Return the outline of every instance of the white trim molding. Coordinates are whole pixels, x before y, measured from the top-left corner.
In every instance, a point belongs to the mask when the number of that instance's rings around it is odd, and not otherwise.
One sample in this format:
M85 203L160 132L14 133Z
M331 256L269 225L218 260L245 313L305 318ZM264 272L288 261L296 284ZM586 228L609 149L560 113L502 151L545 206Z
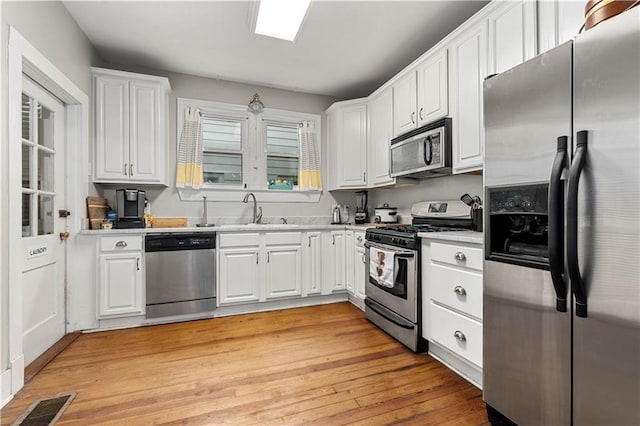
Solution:
M11 370L9 387L5 382L7 374L0 372L2 392L9 388L10 396L2 395L2 403L6 402L24 386L23 326L22 321L23 316L21 254L19 250L8 250L8 247L20 246L21 239L21 220L20 185L15 184L21 180L21 144L11 143L21 138L21 118L20 114L22 87L22 75L25 74L57 97L65 104L66 120L67 157L66 202L70 211L75 212L68 221L67 226L72 236L67 242L66 269L68 274L71 270L69 259L75 247L75 237L81 228L81 219L87 191L89 160L89 97L33 46L14 28L10 26L8 45L8 105L8 139L2 154L7 156L8 170L1 175L8 182L7 191L9 200L8 219L3 224L2 234L9 237L3 239L2 253L8 253L9 301L8 348L2 348L2 353L8 350L8 365ZM73 280L67 275L66 294L66 316L68 324L72 319L73 293ZM73 331L68 326L66 331Z

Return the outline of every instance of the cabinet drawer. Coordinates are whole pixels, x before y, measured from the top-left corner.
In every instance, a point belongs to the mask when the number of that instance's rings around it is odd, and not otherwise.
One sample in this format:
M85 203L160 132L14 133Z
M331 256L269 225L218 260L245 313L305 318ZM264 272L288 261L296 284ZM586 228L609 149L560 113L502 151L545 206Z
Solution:
M364 247L365 237L365 233L363 232L355 232L354 235L354 243L356 247Z
M225 233L223 234L219 234L219 248L230 247L242 247L259 246L259 233L231 233L229 234Z
M478 270L482 270L483 260L483 252L481 248L471 247L462 245L437 243L433 242L431 245L431 256L432 260L458 266L462 266Z
M464 358L477 365L482 367L482 324L432 303L431 306L431 322L432 336L433 340Z
M106 236L100 238L99 248L101 252L110 252L133 251L142 251L142 236Z
M266 245L301 245L301 232L268 232L265 236Z
M483 300L482 287L482 275L478 273L468 271L435 264L431 264L431 298L440 303L473 316L480 319L482 318L482 304Z

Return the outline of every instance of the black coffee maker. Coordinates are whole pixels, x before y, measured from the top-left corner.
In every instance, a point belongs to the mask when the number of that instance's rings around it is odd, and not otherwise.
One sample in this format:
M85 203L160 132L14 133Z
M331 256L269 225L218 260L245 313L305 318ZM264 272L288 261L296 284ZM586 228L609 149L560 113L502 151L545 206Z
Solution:
M117 220L115 227L120 229L127 228L144 228L144 221L145 191L136 189L116 189Z
M368 191L360 191L355 193L356 197L355 224L365 224L368 220Z

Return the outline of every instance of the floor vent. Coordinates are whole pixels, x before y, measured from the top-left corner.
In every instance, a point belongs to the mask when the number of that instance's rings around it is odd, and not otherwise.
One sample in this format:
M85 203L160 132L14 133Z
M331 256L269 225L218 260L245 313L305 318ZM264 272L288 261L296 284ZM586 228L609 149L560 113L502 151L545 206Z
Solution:
M50 426L54 425L74 399L77 393L60 394L54 397L38 400L29 406L25 413L14 422L11 426Z

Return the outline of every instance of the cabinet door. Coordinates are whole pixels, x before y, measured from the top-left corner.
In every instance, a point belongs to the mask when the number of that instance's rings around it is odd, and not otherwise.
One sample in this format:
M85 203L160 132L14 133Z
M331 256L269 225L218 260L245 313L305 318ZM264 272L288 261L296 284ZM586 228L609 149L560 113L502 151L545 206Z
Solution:
M99 256L98 318L102 318L141 315L145 314L145 303L143 299L143 287L141 267L141 253L119 253Z
M366 105L347 106L342 110L339 142L340 179L339 183L341 187L360 187L366 185L367 152L366 127Z
M354 292L356 297L361 300L364 300L365 296L365 291L366 271L365 269L367 260L366 257L366 251L364 247L355 246L354 273Z
M443 50L425 59L424 63L419 67L417 72L418 102L418 111L417 115L418 127L425 125L448 115L448 70L447 49Z
M305 286L304 292L306 295L319 294L322 290L322 257L321 232L307 232L307 244L304 248L304 261L303 270Z
M369 108L369 149L370 157L369 186L376 186L392 184L395 182L395 178L390 178L390 158L389 160L390 141L392 137L393 125L392 117L393 113L392 90L387 90L371 101Z
M417 124L416 115L416 108L417 102L416 98L417 92L416 72L411 72L400 79L393 87L393 121L394 137L400 135L416 128Z
M354 231L345 231L345 252L346 256L345 261L345 288L350 294L354 294Z
M501 73L535 56L536 52L536 3L528 1L506 2L495 9L489 18L489 43L490 73Z
M219 271L218 290L219 288L218 301L219 305L253 302L259 301L260 297L259 288L260 284L259 267L259 252L257 246L256 248L236 249L219 249Z
M332 231L323 235L324 239L323 244L324 253L323 254L323 294L329 294L336 291L344 290L346 285L345 282L345 268L346 264L345 253L345 231Z
M483 165L484 131L483 123L482 84L483 80L486 76L487 62L487 23L485 21L470 28L452 41L449 50L451 57L450 83L451 87L452 142L453 168L453 173L461 173L481 169Z
M160 87L157 83L133 80L129 82L130 114L129 128L130 152L130 180L138 182L146 182L161 183L164 163L164 151L163 134L161 120L161 105L163 101Z
M129 93L127 80L113 77L95 76L94 81L95 111L95 167L94 176L96 180L107 180L113 182L120 182L129 181Z
M554 0L550 1L541 1L537 2L537 23L538 53L542 53L571 39L577 35L584 21L584 14L585 2L575 1Z
M301 259L301 246L282 246L280 247L266 247L267 262L266 267L266 298L271 299L284 297L301 296L302 292Z

